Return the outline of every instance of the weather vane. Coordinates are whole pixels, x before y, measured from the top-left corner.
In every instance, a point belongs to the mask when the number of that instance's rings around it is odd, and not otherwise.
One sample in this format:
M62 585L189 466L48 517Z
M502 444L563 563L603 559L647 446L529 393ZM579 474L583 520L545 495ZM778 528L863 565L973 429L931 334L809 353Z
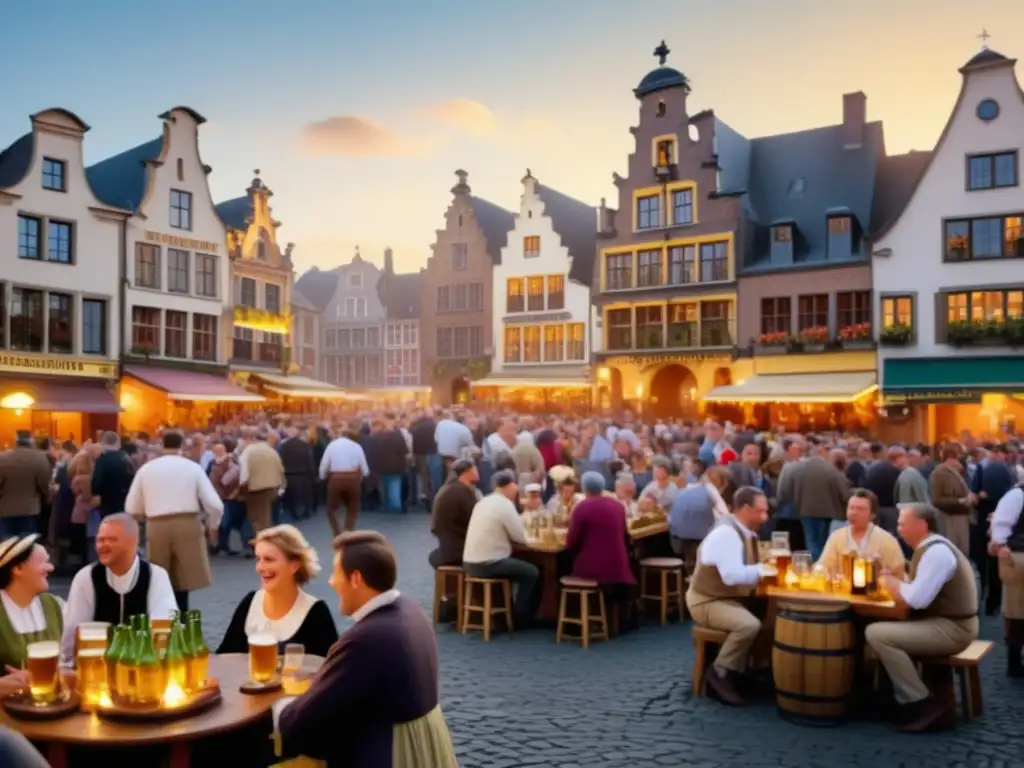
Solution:
M982 47L987 50L988 47L987 42L991 36L984 27L982 32L975 37L982 41Z
M667 46L665 41L663 39L659 46L655 49L653 53L659 60L659 65L664 66L667 58L671 51Z

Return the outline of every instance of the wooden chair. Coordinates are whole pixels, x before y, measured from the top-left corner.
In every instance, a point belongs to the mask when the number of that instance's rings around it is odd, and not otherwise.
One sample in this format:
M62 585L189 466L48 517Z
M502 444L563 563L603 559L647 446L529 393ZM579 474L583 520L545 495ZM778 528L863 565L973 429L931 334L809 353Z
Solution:
M442 602L455 597L456 631L461 631L464 596L465 574L461 566L455 565L444 565L437 568L435 572L435 585L433 609L433 623L436 627L440 622L440 615ZM455 589L454 596L449 590L449 583L450 579L455 579Z
M696 626L692 627L692 637L695 649L692 686L692 693L695 698L703 697L705 693L705 677L717 654L717 648L723 644L727 636L727 632ZM709 646L713 647L709 653Z
M970 720L983 714L983 704L979 669L980 661L993 649L993 642L975 639L963 652L946 657L924 658L918 660L923 667L931 667L950 668L959 680L961 703L965 719Z
M609 640L608 622L604 594L596 581L571 577L564 577L560 580L562 587L556 635L556 643L561 643L565 625L578 625L580 629L580 640L583 649L588 649L591 640ZM567 609L569 596L577 596L579 605L579 618L569 618ZM591 602L596 595L599 615L593 616L590 612ZM598 632L592 632L591 624L598 624Z
M666 626L671 607L677 615L680 622L685 621L684 592L684 560L672 557L651 557L640 560L640 604L642 609L647 601L659 602L661 626ZM651 573L656 573L659 577L659 588L657 593L647 593Z
M509 633L513 631L512 596L511 583L508 579L494 578L478 578L465 576L464 601L461 630L462 634L466 634L470 630L483 630L484 642L489 642L495 615L504 614ZM502 588L502 606L495 607L493 601L493 589L496 585ZM479 586L481 603L474 603L475 586ZM471 622L472 614L480 614L480 623Z

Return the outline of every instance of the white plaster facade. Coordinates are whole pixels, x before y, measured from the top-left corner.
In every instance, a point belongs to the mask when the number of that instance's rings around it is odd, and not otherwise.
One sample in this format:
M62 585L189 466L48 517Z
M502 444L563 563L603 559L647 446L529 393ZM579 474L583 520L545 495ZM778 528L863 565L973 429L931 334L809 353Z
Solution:
M131 212L101 203L87 183L83 158L83 136L90 128L75 115L57 107L31 116L32 132L11 146L0 160L5 187L0 187L0 243L0 306L3 310L0 348L116 361L121 353L118 330L121 313L119 283L124 224ZM41 319L30 332L15 332L12 321L25 320L37 308ZM58 312L70 306L70 319L60 331L61 339L56 338Z
M976 219L980 217L1004 217L1007 232L1013 227L1013 217L1024 217L1024 187L1021 182L1021 157L1024 153L1024 98L1015 75L1015 61L985 50L960 70L963 76L962 90L930 161L902 213L888 229L881 232L873 245L873 284L877 329L883 329L893 298L911 296L913 304L913 336L906 346L879 345L879 378L884 389L884 361L889 358L959 357L1007 354L1008 348L988 345L951 346L944 339L947 306L941 294L963 291L991 291L1024 286L1024 258L1009 256L948 261L946 222L952 219ZM969 189L969 158L973 156L1016 152L1014 183L1001 188ZM998 105L998 116L990 121L979 118L979 105L991 99Z
M163 141L157 157L146 161L145 190L135 216L129 221L126 264L125 351L135 356L144 354L154 361L173 359L224 365L232 352L225 341L232 336L225 327L231 323L230 309L233 305L231 263L227 250L227 228L216 212L207 181L209 170L202 161L199 151L199 127L204 119L189 108L177 107L163 115ZM184 347L180 350L168 349L168 313L184 313L186 320ZM210 323L209 317L217 320L212 342L216 348L213 354L195 349L197 322ZM187 285L173 283L171 258L182 258L179 253L187 253ZM140 310L159 310L159 332L154 335L140 322L143 318ZM181 217L182 193L187 196L189 212L187 222ZM155 272L143 266L153 253L157 256ZM212 285L205 276L212 257L214 278Z
M495 345L491 368L492 376L502 372L510 373L523 367L584 366L589 365L591 338L591 287L568 279L573 261L568 248L556 230L551 217L545 213L545 204L539 193L537 180L529 173L524 179L520 208L501 254L501 263L493 268L493 335ZM536 298L534 308L530 306L530 279L543 279L543 300ZM514 305L510 293L510 282L521 286L521 306ZM528 342L527 335L539 333L539 352L531 355L533 342ZM562 333L562 341L552 343L549 334ZM559 302L557 288L560 279L563 298ZM515 334L518 334L518 355L516 349ZM561 351L550 354L554 348Z

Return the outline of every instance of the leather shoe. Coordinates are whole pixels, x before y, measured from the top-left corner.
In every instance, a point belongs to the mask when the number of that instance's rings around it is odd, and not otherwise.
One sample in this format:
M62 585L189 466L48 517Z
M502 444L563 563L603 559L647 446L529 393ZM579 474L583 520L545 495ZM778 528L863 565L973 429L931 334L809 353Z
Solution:
M922 733L928 731L946 729L954 726L955 713L949 713L939 700L930 694L929 697L920 703L916 715L912 720L901 727L900 731L906 733Z
M724 676L719 675L717 670L712 668L708 673L705 679L706 684L714 696L723 703L729 706L740 707L746 706L747 702L738 692L732 681L733 673L729 672Z

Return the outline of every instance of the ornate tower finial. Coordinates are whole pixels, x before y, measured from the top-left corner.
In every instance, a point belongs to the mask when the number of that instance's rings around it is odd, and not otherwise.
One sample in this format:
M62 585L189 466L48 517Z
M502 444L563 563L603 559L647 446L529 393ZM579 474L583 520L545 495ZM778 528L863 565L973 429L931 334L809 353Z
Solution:
M466 186L468 178L468 172L460 169L455 171L455 175L457 176L459 186Z
M982 43L982 49L987 51L988 47L987 42L991 36L984 27L982 31L977 37Z
M659 65L664 66L668 56L671 52L667 46L665 40L663 39L658 47L654 50L653 55L659 59Z

